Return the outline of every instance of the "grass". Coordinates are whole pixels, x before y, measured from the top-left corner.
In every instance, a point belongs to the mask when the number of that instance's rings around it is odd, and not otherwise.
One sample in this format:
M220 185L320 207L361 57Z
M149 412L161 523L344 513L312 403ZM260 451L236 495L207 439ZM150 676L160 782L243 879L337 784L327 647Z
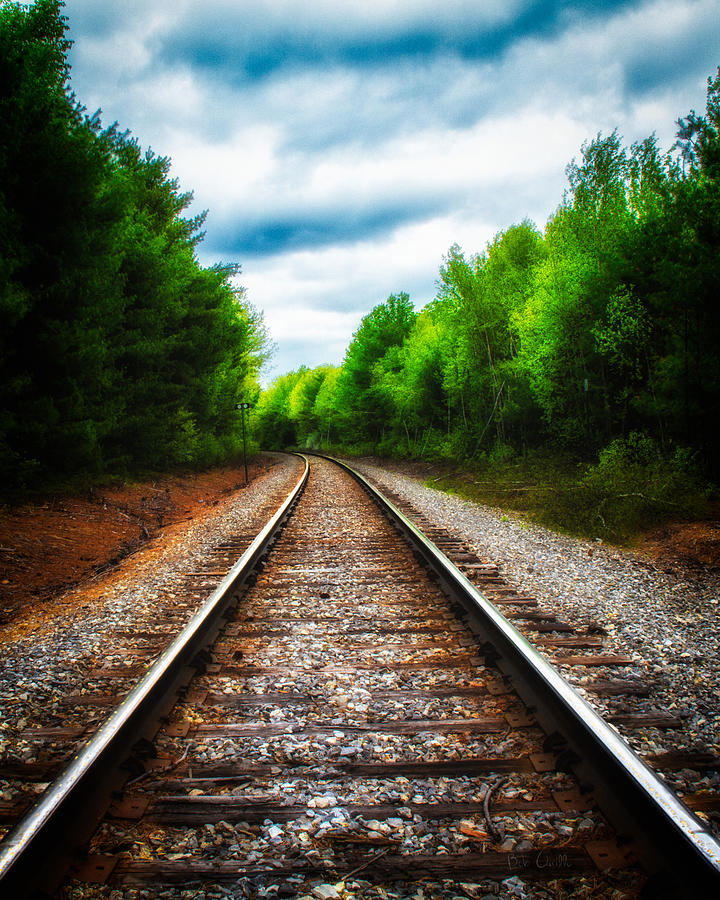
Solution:
M716 491L698 475L690 458L681 454L669 459L662 459L647 446L642 454L625 442L620 446L612 446L603 452L595 465L552 456L532 456L494 461L485 461L426 482L430 486L458 494L464 498L518 514L528 521L577 536L602 539L615 544L630 546L638 542L643 535L672 521L696 521L709 517Z

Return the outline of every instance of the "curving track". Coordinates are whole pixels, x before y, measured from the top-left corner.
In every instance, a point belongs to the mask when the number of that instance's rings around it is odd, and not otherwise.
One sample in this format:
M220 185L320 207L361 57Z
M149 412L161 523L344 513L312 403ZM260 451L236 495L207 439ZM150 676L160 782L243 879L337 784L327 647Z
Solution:
M199 641L211 641L218 626L210 607L224 608L228 621L208 652L186 634L167 654L186 668L165 675L157 664L104 728L106 738L124 729L127 735L109 751L99 734L64 776L64 785L51 790L34 814L9 837L0 860L0 886L27 893L54 880L36 876L38 854L65 867L78 837L70 834L70 820L80 818L89 833L111 790L125 785L92 838L89 858L76 866L56 895L65 898L161 896L253 896L377 897L392 883L394 896L479 897L506 879L519 879L534 896L634 896L647 884L675 882L672 891L718 887L717 845L610 732L601 746L592 737L604 727L464 578L431 545L410 546L356 482L329 461L317 459L299 503L266 559L262 537L244 555L244 563L260 565L252 575L239 563L190 624ZM90 755L104 761L101 775L88 777ZM155 710L147 726L139 715L148 695ZM165 688L172 684L182 695L170 712ZM40 820L53 805L60 810L51 827ZM20 852L35 843L35 862ZM499 890L514 891L517 880Z

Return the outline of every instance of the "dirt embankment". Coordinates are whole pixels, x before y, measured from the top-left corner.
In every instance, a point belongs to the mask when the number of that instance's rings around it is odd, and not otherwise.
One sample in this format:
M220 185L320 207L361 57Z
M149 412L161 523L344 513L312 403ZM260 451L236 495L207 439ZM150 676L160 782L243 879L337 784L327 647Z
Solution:
M0 507L0 624L9 622L29 606L49 600L65 590L109 568L139 548L151 537L167 526L201 517L228 494L245 486L243 466L225 466L201 473L161 477L154 480L94 490L85 495L54 498L17 507ZM276 462L271 458L259 457L249 465L250 480L266 472Z

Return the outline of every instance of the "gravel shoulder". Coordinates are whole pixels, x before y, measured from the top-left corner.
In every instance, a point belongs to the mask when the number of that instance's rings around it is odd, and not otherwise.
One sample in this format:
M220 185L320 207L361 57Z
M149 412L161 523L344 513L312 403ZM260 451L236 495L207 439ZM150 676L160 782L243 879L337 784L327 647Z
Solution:
M180 599L187 591L187 572L200 565L211 550L231 534L256 534L275 509L275 498L287 493L298 479L302 465L299 459L277 455L271 460L273 464L247 486L222 498L203 516L169 526L111 570L55 597L52 603L26 612L0 630L0 758L30 762L37 758L37 749L20 735L23 729L65 723L62 698L89 686L90 673L107 658L124 650L127 631L155 627L174 615L176 602L183 612L171 619L167 635L177 634L194 610ZM13 798L5 795L0 781L0 800Z
M681 748L720 755L720 573L687 566L666 573L641 554L552 532L497 509L481 506L424 486L419 480L360 460L349 461L381 488L391 489L425 515L430 521L463 538L478 556L497 562L504 577L521 591L537 598L541 607L553 609L558 616L576 627L598 623L606 631L604 652L631 655L636 662L629 673L653 684L652 701L683 719L683 728L671 731L648 728L625 736L635 750L645 755ZM562 673L580 689L590 676L568 669ZM610 702L586 693L586 699L603 712L609 711ZM712 786L709 779L687 779L694 789ZM684 787L681 776L675 776L675 787Z

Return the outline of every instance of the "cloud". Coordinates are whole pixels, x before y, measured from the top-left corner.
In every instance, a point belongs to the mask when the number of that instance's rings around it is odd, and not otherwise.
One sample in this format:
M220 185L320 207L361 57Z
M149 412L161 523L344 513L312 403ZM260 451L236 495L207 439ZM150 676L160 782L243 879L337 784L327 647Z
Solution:
M159 154L172 157L173 173L196 197L193 211L209 208L206 239L200 250L202 261L239 260L252 303L266 311L267 323L280 348L276 365L338 361L361 316L393 292L406 289L418 304L432 298L442 255L455 240L469 252L479 251L495 232L529 216L541 226L562 198L565 167L585 140L617 128L629 143L657 130L662 147L672 144L676 116L704 108L705 80L715 69L718 0L619 0L611 2L544 0L447 0L441 7L426 0L243 0L67 0L72 39L72 86L88 109L103 108L106 125L116 120Z
M593 116L616 125L636 99L657 93L663 86L696 84L707 75L718 0L603 4L601 19L595 3L520 2L500 4L450 2L440 15L430 3L356 4L248 2L169 3L163 0L104 3L109 32L96 34L100 18L95 1L70 0L67 11L82 10L95 27L87 39L77 40L73 53L73 77L87 106L105 108L106 118L130 127L143 140L176 158L185 138L214 145L234 142L241 122L245 136L255 129L273 130L289 166L300 156L325 153L335 147L357 146L365 153L394 136L411 136L418 130L471 128L485 117L531 108L567 109L588 125L588 135L597 131ZM301 67L288 49L280 54L285 62L262 80L234 80L234 69L242 63L244 44L282 43L287 32L296 46L336 46L336 50ZM379 53L380 58L359 67L342 50L360 35L380 41L426 28L436 36L437 46L415 53ZM476 40L478 32L503 28L508 40L494 43L493 54L474 57L457 52L463 41ZM228 58L198 64L190 46L201 46L205 38L228 45ZM187 45L182 53L168 50L179 35ZM167 135L177 139L171 148L160 145Z
M357 314L317 309L313 307L290 307L281 313L271 310L266 316L266 324L275 339L279 351L277 359L266 365L264 379L265 385L279 375L296 369L303 365L313 368L318 365L327 364L337 365L341 363L348 343L348 337L357 327L360 318Z
M472 61L496 58L521 35L550 35L581 16L587 23L631 4L631 0L610 0L601 7L589 0L572 2L513 0L477 3L470 0L447 0L441 8L424 0L400 2L349 0L342 2L260 2L249 0L242 4L215 1L210 8L185 6L164 39L162 60L171 64L178 59L189 60L200 69L217 70L219 66L238 83L265 79L278 73L332 66L387 69L407 59L416 62L435 56L452 56Z
M666 0L652 5L652 16L628 15L626 23L635 33L636 39L623 65L625 80L625 90L628 97L653 94L684 83L697 83L698 79L704 80L713 72L707 68L709 59L717 66L720 61L718 38L718 22L720 18L720 6L716 0L704 0L694 3L678 4Z
M317 156L300 156L284 167L281 158L272 159L272 137L261 142L268 153L249 152L249 165L243 165L240 152L232 168L226 151L210 150L199 182L209 190L221 156L229 179L222 186L226 196L213 205L212 224L223 233L223 240L239 255L273 255L290 250L352 243L367 237L390 235L400 227L461 210L494 209L495 215L502 219L502 207L523 216L519 203L511 203L512 196L532 192L532 182L555 177L559 188L563 170L557 166L558 157L569 159L585 135L565 113L545 114L531 112L484 120L471 129L449 131L427 130L408 136L390 136L371 156L352 146ZM527 134L533 134L533 151L528 153ZM180 159L190 169L193 163L183 152ZM524 214L538 213L536 206ZM203 148L192 148L191 157Z

